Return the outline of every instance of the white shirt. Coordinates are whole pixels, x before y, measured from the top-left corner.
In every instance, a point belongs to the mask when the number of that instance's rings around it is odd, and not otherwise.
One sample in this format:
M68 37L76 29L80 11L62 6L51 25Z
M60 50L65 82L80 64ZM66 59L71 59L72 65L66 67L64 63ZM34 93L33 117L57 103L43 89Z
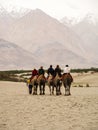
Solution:
M69 67L65 67L64 69L64 73L70 73L70 68Z

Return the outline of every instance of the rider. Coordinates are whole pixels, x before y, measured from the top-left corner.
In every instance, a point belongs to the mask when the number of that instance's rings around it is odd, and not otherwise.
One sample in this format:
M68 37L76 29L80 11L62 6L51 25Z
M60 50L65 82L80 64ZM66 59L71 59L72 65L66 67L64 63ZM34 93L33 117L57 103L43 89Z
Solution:
M73 79L70 73L71 69L70 69L69 65L65 65L65 67L63 71L63 73L64 71L63 76L65 75L69 75L73 82Z
M57 73L60 77L62 76L61 73L61 67L60 69L59 65L57 65L54 71L54 75L55 77Z
M32 71L32 77L36 76L37 74L38 76L38 71L34 68Z
M48 79L50 73L54 78L54 70L51 64L47 71L48 76L47 79Z
M54 75L54 70L51 64L47 71L48 75L51 74L53 77Z
M45 73L45 69L44 71L43 67L42 65L38 71L38 75L41 76L39 75L44 75Z
M70 73L70 70L69 65L65 65L64 72L64 74Z
M43 67L42 65L38 71L38 76L43 75L44 79L46 80L46 79L44 75L45 73L45 69L44 71Z

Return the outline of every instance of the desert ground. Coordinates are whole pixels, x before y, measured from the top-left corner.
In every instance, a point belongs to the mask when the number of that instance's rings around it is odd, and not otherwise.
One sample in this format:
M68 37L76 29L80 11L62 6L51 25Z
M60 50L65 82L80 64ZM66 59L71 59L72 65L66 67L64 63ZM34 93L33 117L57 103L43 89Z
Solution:
M53 95L49 95L49 89L47 85L46 88L46 95L43 96L38 94L39 95L29 95L28 92L28 88L25 83L12 82L4 81L0 81L0 130L98 130L98 74L86 74L84 79L83 73L81 76L81 74L74 74L74 83L72 84L71 91L71 96L64 96L64 89L62 85L62 95L60 96ZM74 87L72 86L77 85L81 84L84 85L83 87ZM90 87L85 86L88 82L89 86Z

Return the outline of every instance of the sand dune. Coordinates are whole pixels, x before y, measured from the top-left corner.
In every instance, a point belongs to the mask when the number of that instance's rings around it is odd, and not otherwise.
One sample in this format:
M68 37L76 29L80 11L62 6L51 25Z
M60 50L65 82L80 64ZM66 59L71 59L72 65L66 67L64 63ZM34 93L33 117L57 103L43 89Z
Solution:
M77 85L80 85L86 86L88 83L90 87L98 87L98 73L94 73L88 72L90 73L72 73L72 74L74 81L73 86L75 85L79 86Z
M5 82L0 82L0 130L98 130L98 87L90 87L86 88L86 87L81 88L77 87L78 88L72 87L71 90L72 95L67 97L68 96L64 96L64 90L62 87L62 91L63 95L59 96L51 96L50 97L48 88L46 85L46 95L44 96L36 95L38 96L29 95L27 86L23 83Z

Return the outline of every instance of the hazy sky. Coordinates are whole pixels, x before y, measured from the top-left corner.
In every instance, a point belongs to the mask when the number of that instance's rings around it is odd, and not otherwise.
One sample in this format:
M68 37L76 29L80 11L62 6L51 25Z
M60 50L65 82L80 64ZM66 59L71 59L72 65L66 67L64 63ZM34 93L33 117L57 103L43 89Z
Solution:
M0 5L3 5L4 7L19 6L28 8L33 9L39 8L40 9L47 13L49 15L58 19L60 19L65 16L71 17L75 17L84 15L88 13L91 13L98 14L98 0L0 0Z

